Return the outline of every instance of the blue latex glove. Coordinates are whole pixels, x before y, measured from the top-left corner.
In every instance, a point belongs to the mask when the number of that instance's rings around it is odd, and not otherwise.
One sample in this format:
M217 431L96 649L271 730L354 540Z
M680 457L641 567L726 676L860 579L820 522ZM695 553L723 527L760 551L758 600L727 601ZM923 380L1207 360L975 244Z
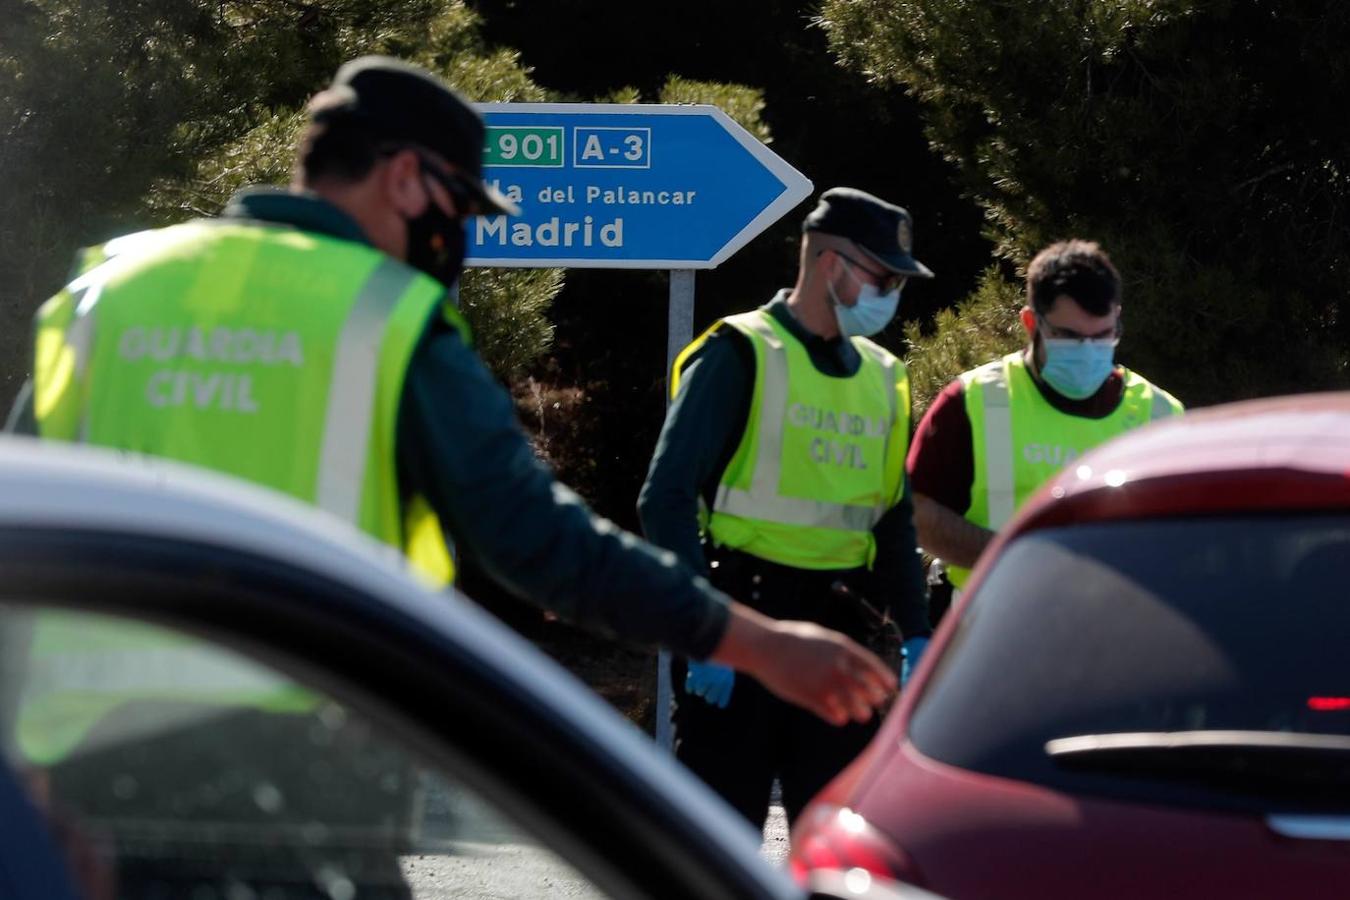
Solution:
M726 708L729 702L736 672L729 667L714 663L690 660L687 665L687 673L685 687L687 692L701 697L710 704L718 708Z
M902 686L908 681L911 675L917 668L921 658L929 643L929 638L916 636L905 640L902 645L902 666L900 676Z

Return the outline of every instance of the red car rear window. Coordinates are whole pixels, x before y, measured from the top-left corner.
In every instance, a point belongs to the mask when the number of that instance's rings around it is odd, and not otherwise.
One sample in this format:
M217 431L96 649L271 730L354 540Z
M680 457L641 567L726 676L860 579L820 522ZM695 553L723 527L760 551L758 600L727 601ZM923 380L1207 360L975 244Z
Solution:
M1350 748L1317 737L1350 735L1350 517L1301 515L1085 525L1032 533L1008 546L967 610L910 723L910 737L923 753L953 765L1068 791L1152 802L1240 809L1323 809L1350 790ZM1046 744L1067 737L1180 733L1201 736L1184 757L1145 748L1069 758L1051 753ZM1226 734L1220 747L1207 747L1204 735L1223 732L1250 734L1249 742Z

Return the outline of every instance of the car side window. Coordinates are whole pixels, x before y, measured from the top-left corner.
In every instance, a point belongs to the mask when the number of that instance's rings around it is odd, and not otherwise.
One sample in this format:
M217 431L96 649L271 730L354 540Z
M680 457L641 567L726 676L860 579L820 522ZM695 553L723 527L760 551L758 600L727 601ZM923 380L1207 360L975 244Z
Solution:
M176 897L266 900L384 898L602 896L596 887L453 773L430 767L367 718L309 682L301 683L250 657L201 637L129 620L80 612L0 604L0 734L7 760L47 817L87 897Z

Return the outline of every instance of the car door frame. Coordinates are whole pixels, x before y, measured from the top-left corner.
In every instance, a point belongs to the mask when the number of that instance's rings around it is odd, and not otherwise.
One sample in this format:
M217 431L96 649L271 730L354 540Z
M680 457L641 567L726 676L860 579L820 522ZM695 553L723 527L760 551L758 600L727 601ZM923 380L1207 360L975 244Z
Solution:
M429 762L469 784L611 896L766 897L801 896L788 879L753 856L729 811L710 807L706 789L648 748L638 748L639 734L623 734L615 714L535 650L459 598L441 594L436 600L455 605L454 616L438 622L425 608L385 594L386 588L409 590L411 579L377 587L337 579L303 562L198 538L75 527L21 527L0 524L0 580L8 599L125 617L182 630L242 653L350 704Z

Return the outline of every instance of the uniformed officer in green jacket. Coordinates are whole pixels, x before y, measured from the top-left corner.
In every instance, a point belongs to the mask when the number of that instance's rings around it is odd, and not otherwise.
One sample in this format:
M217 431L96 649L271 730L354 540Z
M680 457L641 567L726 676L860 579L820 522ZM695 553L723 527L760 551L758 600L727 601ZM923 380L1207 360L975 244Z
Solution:
M905 280L933 274L912 256L913 224L907 211L859 190L839 187L825 192L805 222L797 283L758 309L718 321L678 357L672 375L672 404L638 505L645 533L738 600L769 614L822 623L858 638L903 635L908 653L917 656L930 632L904 465L910 427L909 381L903 362L869 339L893 318ZM760 683L712 662L693 659L674 662L676 754L756 826L766 817L772 780L779 777L789 819L867 743L875 729L870 723L832 729L771 696Z

